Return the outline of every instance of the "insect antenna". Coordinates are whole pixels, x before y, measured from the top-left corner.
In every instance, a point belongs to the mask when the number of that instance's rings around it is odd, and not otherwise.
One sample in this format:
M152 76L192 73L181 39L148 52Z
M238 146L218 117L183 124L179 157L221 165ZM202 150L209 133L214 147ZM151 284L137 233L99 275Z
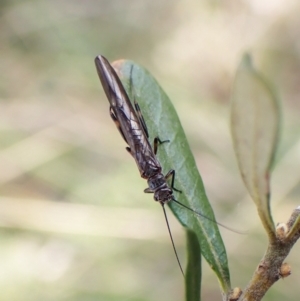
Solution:
M193 212L193 213L210 221L230 231L240 234L246 234L246 232L238 231L225 225L214 220L197 211L196 211L180 202L173 198L172 201L173 201L177 204L188 210Z
M180 269L183 276L184 278L184 274L183 269L180 262L179 258L174 242L171 232L167 216L165 208L163 203L161 203L163 210L164 215L168 230L171 241L175 255Z

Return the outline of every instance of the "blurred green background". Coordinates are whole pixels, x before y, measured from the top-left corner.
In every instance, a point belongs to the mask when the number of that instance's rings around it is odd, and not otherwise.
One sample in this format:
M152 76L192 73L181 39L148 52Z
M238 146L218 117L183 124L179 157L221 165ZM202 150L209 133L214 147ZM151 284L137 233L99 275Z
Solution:
M93 60L96 55L103 54L111 61L121 58L128 58L146 67L159 81L174 103L190 143L218 221L229 226L249 233L243 236L221 229L227 247L233 286L245 287L266 248L266 236L238 173L230 136L229 123L230 91L236 68L245 49L251 51L256 65L273 83L282 99L283 119L280 145L272 179L272 206L275 222L286 221L299 202L300 188L300 43L300 2L296 0L160 1L147 0L29 1L0 1L0 189L0 300L73 300L135 300L144 301L184 299L183 279L175 259L161 208L153 200L152 196L142 193L147 184L140 176L134 161L124 149L125 145L109 116L108 105L96 73ZM281 280L269 291L264 300L299 300L300 264L298 243L287 260L292 265L292 275L285 280ZM204 262L202 295L204 300L221 300L216 277ZM170 221L177 249L184 265L184 232L170 213Z

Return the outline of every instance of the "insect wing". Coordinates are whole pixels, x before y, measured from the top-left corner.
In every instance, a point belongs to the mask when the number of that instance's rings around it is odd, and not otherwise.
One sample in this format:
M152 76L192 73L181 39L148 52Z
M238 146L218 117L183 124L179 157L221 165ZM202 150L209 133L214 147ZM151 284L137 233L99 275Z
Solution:
M99 77L104 90L109 101L112 107L121 106L124 100L121 99L128 97L124 88L120 80L112 66L110 64L103 56L100 55L95 58L95 63L98 74Z
M137 124L139 121L134 109L124 88L118 76L113 68L107 60L103 56L99 55L95 59L96 68L102 85L111 106L110 109L110 114L118 129L129 146L132 147L132 135L131 133L133 129L139 128L139 124Z
M139 105L135 102L136 112L116 72L107 60L102 56L100 55L95 58L95 62L98 74L104 90L111 105L110 109L110 113L120 132L130 148L129 151L135 159L141 174L145 179L148 176L153 175L153 171L160 170L160 164L156 158L148 139L148 134L145 122L140 111Z

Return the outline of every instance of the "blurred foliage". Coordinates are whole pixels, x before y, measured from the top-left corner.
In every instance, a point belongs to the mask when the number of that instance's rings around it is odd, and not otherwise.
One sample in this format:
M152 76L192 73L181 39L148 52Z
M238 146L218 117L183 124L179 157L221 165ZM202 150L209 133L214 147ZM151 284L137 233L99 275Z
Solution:
M231 107L231 131L233 140L233 144L242 178L248 191L258 210L258 214L267 233L271 244L276 238L275 227L272 216L270 205L270 176L272 164L276 152L280 127L280 105L276 93L267 80L262 77L252 64L250 55L245 54L237 70L236 77L233 85Z
M222 230L231 269L232 286L244 287L265 250L266 240L254 207L241 181L234 156L229 131L229 96L234 74L242 53L249 48L253 52L255 64L276 87L282 99L283 123L280 145L272 177L272 209L275 222L286 221L292 209L299 205L300 123L299 112L300 52L299 47L300 23L300 5L298 0L256 1L251 0L237 1L149 1L128 0L124 1L39 1L0 1L0 167L0 227L0 300L177 300L184 300L182 276L176 264L161 210L153 201L151 196L143 194L145 183L140 177L134 162L124 149L125 145L108 114L108 104L98 80L93 61L94 57L101 53L109 59L129 58L146 67L158 80L174 103L192 148L210 200L219 221L241 230L248 230L249 235L240 235ZM296 245L288 260L292 267L292 276L279 282L268 292L264 300L297 300L299 293L300 264ZM220 300L220 295L215 276L203 262L203 289L202 296L204 300ZM171 226L180 257L184 258L183 232L173 217L169 214Z

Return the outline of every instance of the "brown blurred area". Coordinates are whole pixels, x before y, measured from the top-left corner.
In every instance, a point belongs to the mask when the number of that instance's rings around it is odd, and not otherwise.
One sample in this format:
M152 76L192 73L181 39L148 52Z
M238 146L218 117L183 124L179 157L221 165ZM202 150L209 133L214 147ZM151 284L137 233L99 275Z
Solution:
M251 51L256 66L275 86L282 101L283 119L280 144L272 177L272 207L275 222L284 222L299 203L300 187L300 100L300 2L296 0L163 1L139 0L111 1L107 0L69 1L15 1L0 1L0 288L0 300L30 301L39 300L135 300L144 301L184 299L183 280L175 259L161 209L150 196L143 193L146 183L140 176L134 161L124 149L125 145L109 116L108 105L94 67L94 57L100 53L110 60L128 58L146 67L158 80L174 103L191 146L217 219L222 223L248 233L244 236L221 229L227 247L233 286L245 287L267 246L265 235L253 205L240 178L233 152L229 127L230 91L235 72L244 51ZM292 276L280 281L269 291L264 300L297 300L300 292L298 282L300 276L299 245L295 246L287 261L292 266ZM221 300L216 278L207 265L203 262L203 300ZM184 232L170 213L169 217L176 245L184 264Z

